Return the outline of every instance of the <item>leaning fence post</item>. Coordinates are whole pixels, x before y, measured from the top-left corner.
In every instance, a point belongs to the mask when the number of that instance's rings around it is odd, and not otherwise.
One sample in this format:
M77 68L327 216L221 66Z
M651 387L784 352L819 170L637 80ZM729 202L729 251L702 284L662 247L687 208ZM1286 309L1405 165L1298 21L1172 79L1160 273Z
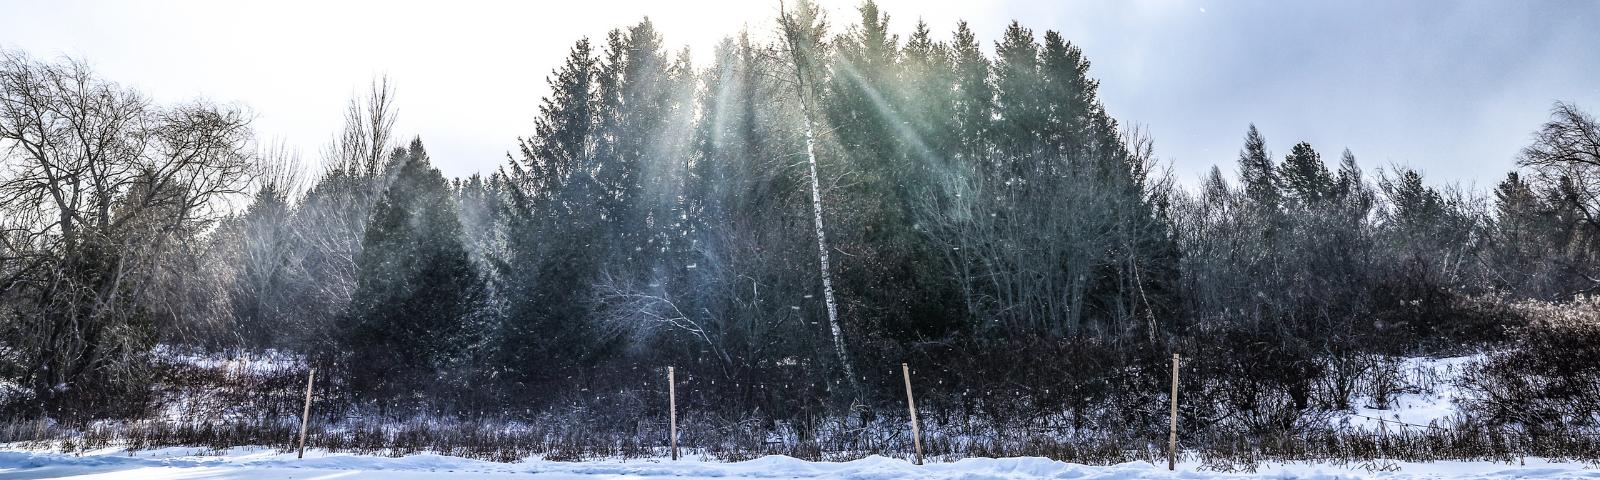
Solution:
M911 382L909 374L909 368L907 363L902 364L908 400L908 408L910 412L916 456L916 465L923 465L923 456L917 414L912 393Z
M678 458L678 453L676 423L675 390L675 376L674 367L668 366L668 373L669 395L669 418L671 457L675 462Z
M1170 422L1169 439L1169 450L1168 454L1169 464L1169 471L1175 470L1176 448L1176 426L1178 410L1178 396L1179 366L1180 358L1179 354L1173 354L1173 361Z
M308 379L304 409L302 417L302 422L299 443L299 452L296 458L303 458L307 433L309 413L315 370L311 369L308 374Z

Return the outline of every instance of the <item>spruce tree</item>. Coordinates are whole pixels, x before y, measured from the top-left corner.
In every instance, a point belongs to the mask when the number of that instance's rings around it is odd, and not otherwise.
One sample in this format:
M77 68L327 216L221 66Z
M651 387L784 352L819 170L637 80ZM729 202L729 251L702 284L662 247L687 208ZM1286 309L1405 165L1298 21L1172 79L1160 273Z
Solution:
M1435 189L1424 184L1420 172L1407 168L1398 172L1395 179L1383 179L1380 183L1389 199L1391 206L1390 217L1402 231L1415 236L1422 236L1442 221L1448 212L1445 198Z
M574 44L563 67L554 72L555 77L547 78L552 94L543 99L535 123L535 137L519 141L523 163L514 167L526 167L525 178L532 183L527 185L530 194L548 199L564 185L571 183L569 177L587 176L585 171L596 148L594 134L597 128L595 110L599 103L597 94L599 70L598 60L594 57L590 41L585 37Z
M394 156L403 162L393 181L375 207L364 234L362 255L358 260L357 288L341 324L341 344L353 358L351 384L358 393L400 394L420 388L423 381L443 367L462 347L467 323L476 306L481 291L478 276L462 240L463 232L450 191L439 171L431 166L419 137L406 148L397 149Z
M830 123L836 126L835 133L852 158L850 163L860 168L869 177L868 196L880 196L889 192L876 191L905 180L897 177L908 165L903 161L905 149L916 142L904 127L900 103L891 90L895 77L895 68L899 55L898 36L887 34L889 15L880 13L875 4L869 0L858 9L861 14L861 24L850 28L850 32L835 39L834 44L838 54L833 59L834 75L828 77L822 105Z
M543 99L535 125L535 138L521 142L521 161L509 164L504 217L505 245L491 260L504 284L497 292L503 311L487 352L496 378L528 388L521 393L537 394L558 391L551 382L580 382L582 372L607 354L614 342L592 323L591 310L592 287L612 250L607 248L616 238L608 234L617 203L614 189L617 170L603 171L605 159L614 158L615 146L604 133L620 131L616 118L616 71L596 57L587 38L574 44L566 61L548 80L552 93ZM612 37L613 51L624 46L617 33ZM525 398L536 403L546 398Z
M952 75L956 79L953 104L955 128L954 136L961 145L959 153L973 159L992 137L993 115L995 106L994 89L990 76L991 62L982 55L981 46L965 21L959 22L951 45Z
M596 185L604 192L597 200L602 214L608 221L603 224L605 243L624 271L637 271L652 263L647 222L650 206L643 196L648 174L659 146L655 142L661 135L671 112L671 81L668 70L671 65L662 46L662 40L649 18L626 30L615 30L608 38L606 61L603 65L599 93L603 107L596 122L601 127L599 141L610 148L601 151L597 163Z
M1558 296L1572 290L1573 275L1557 273L1562 265L1571 262L1571 249L1560 248L1571 243L1563 240L1556 210L1550 207L1527 179L1512 170L1493 192L1494 209L1490 240L1492 254L1489 259L1501 273L1496 280L1497 288L1504 288L1517 294L1532 296Z
M242 344L258 348L275 345L292 335L285 327L288 304L282 300L292 289L285 271L291 255L289 242L293 233L288 224L292 210L289 201L289 193L277 183L269 182L257 192L254 199L241 216L228 220L219 231L237 235L239 265L235 282L228 291L229 301L234 321Z
M1038 142L1044 126L1047 101L1042 91L1043 83L1039 69L1039 45L1035 40L1032 30L1020 26L1015 20L1007 29L1002 41L996 43L996 60L994 65L998 110L1000 114L1000 132L1009 148L1014 152L1026 152L1040 146Z
M1045 107L1046 121L1042 134L1044 143L1053 151L1071 155L1078 154L1098 141L1115 142L1114 132L1103 132L1106 118L1099 111L1096 96L1098 82L1087 77L1087 71L1091 63L1082 57L1081 49L1064 40L1058 32L1047 30L1041 54L1041 69L1044 91L1050 100ZM1096 137L1107 133L1111 134L1108 138L1100 139Z
M1231 195L1231 190L1223 176L1219 167L1214 165L1206 176L1201 189L1201 197L1208 208L1223 208Z
M916 141L910 153L926 162L941 162L940 167L949 160L958 142L954 114L954 87L956 80L953 74L951 53L945 43L933 41L927 23L918 21L902 52L902 77L904 81L901 104L905 120L910 126Z

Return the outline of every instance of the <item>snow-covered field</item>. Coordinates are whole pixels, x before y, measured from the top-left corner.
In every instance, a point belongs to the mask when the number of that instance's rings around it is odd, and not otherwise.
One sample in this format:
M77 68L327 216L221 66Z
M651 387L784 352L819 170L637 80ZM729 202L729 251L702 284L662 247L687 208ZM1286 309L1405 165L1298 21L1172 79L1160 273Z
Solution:
M1428 479L1600 478L1600 471L1575 463L1552 463L1529 457L1525 466L1475 462L1397 463L1397 471L1368 471L1372 465L1291 464L1265 466L1255 473L1221 473L1197 471L1198 463L1180 463L1176 471L1142 462L1108 466L1075 465L1042 458L974 459L917 466L903 460L875 456L845 463L807 462L777 455L740 463L717 463L694 459L675 461L660 459L566 463L535 460L509 464L469 460L428 454L391 458L308 452L305 459L267 449L237 448L220 453L199 449L165 448L139 451L132 456L124 449L108 449L75 456L8 449L0 450L0 479L80 478L85 479L373 479L394 480L436 478L522 477L548 479L634 479L668 477L683 479L766 478L881 480L906 479L1015 480L1030 479L1343 479L1347 478Z

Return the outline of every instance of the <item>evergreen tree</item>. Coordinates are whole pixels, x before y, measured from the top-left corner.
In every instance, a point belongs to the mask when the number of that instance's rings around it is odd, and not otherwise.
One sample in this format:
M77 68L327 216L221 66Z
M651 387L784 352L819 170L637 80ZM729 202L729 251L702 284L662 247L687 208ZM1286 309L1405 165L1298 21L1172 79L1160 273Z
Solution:
M594 58L589 39L578 40L571 50L564 66L555 72L555 77L548 79L552 92L550 97L544 98L535 121L535 135L531 141L523 140L522 147L524 161L532 178L537 180L532 193L539 195L551 195L572 175L582 175L584 164L594 153L595 110L599 102L597 92L598 61Z
M853 161L870 179L868 197L881 198L886 194L892 194L897 202L905 197L902 193L887 190L903 184L900 177L910 165L905 162L905 153L916 141L904 127L899 99L890 88L895 80L895 69L899 55L898 36L887 34L889 15L881 14L873 2L868 1L859 8L862 23L851 28L849 33L836 39L834 43L838 53L833 62L835 72L827 86L826 105L829 122L836 126L836 133Z
M1284 189L1288 194L1304 203L1315 203L1332 196L1334 192L1335 182L1322 161L1320 156L1306 141L1295 145L1280 168L1280 176Z
M925 163L938 162L938 167L945 167L959 143L955 135L954 100L955 80L950 50L945 44L933 41L927 24L919 21L902 51L902 77L904 81L900 102L904 121L910 126L915 142L911 153Z
M670 65L652 22L646 18L638 24L624 31L615 31L608 37L607 58L603 68L600 96L603 107L596 121L601 125L600 141L609 147L598 152L596 182L604 193L598 200L601 213L608 221L603 224L604 236L611 244L605 246L615 252L614 257L633 271L647 267L655 256L651 251L657 249L647 226L651 205L644 192L648 171L659 160L660 145L656 143L663 133L673 99L668 69Z
M576 42L566 61L549 80L552 95L543 99L533 141L522 141L520 161L511 163L507 176L504 219L505 247L492 261L505 285L497 294L503 298L504 309L489 352L498 378L529 387L526 393L550 392L551 382L581 381L581 368L593 365L613 343L595 327L589 315L593 286L606 254L604 205L613 205L610 189L595 178L600 172L602 152L611 148L600 132L613 126L615 104L608 105L602 93L611 89L605 67L595 57L587 38ZM535 403L549 397L533 397Z
M1524 224L1544 210L1539 197L1534 191L1530 183L1520 177L1517 171L1508 172L1506 179L1499 183L1494 191L1496 214L1496 218L1503 228L1519 231L1526 228Z
M402 393L422 387L422 381L445 366L464 346L469 322L481 295L480 281L463 242L463 231L449 187L436 168L432 167L419 137L407 148L397 149L393 156L401 159L398 173L373 210L362 241L363 253L358 260L357 289L341 321L341 344L351 357L352 385L358 393Z
M1231 195L1232 191L1218 166L1213 165L1206 176L1201 189L1202 198L1206 206L1214 208L1224 208Z
M1042 89L1042 80L1039 69L1039 46L1030 30L1013 21L1007 28L1001 41L996 43L996 60L994 64L997 109L1000 114L1000 124L1006 148L1015 153L1026 153L1040 147L1039 140L1046 120L1047 98Z
M475 261L480 267L480 271L488 276L492 276L488 254L492 253L501 242L496 237L498 226L503 224L503 215L505 210L504 179L503 175L492 175L487 178L479 174L473 174L465 180L457 179L452 182L451 188L465 234L464 239ZM485 277L486 283L494 283L491 278Z
M1497 271L1496 286L1523 295L1538 297L1560 296L1558 288L1550 288L1563 277L1552 267L1566 257L1560 248L1553 248L1555 234L1560 230L1553 220L1553 209L1549 208L1530 183L1513 170L1493 191L1494 205L1493 254L1490 259Z
M1368 217L1374 207L1376 195L1369 184L1367 184L1353 154L1348 148L1342 152L1338 172L1332 188L1332 199L1337 205L1339 219L1345 229L1350 230L1352 234L1368 221Z
M1342 152L1338 174L1335 184L1335 193L1342 198L1348 198L1358 193L1363 185L1362 173L1352 152L1347 148Z
M695 146L698 151L690 175L687 197L691 205L690 220L699 229L708 229L728 219L728 215L737 210L740 197L736 192L741 182L749 180L751 173L747 171L757 154L761 139L757 132L756 110L760 102L757 96L758 67L755 63L755 51L747 31L740 33L737 41L726 37L715 49L715 64L704 76L705 89L700 108L709 119L697 123Z
M1413 235L1422 235L1442 221L1447 213L1446 199L1436 190L1424 184L1420 173L1412 169L1403 169L1398 174L1398 178L1391 180L1386 179L1380 183L1388 196L1391 206L1390 218L1403 230Z
M1063 40L1058 32L1046 31L1040 62L1044 92L1049 98L1042 141L1054 151L1069 155L1076 155L1094 149L1104 143L1115 144L1114 132L1102 129L1108 119L1097 110L1098 104L1095 94L1099 83L1087 77L1087 71L1090 65L1079 48Z
M1266 150L1264 137L1259 133L1255 125L1251 124L1246 136L1245 146L1239 157L1239 175L1246 194L1255 204L1269 208L1276 208L1281 197L1280 182L1270 154Z
M955 82L953 107L954 111L953 119L956 125L954 135L960 146L958 153L974 162L991 137L995 104L990 61L983 56L980 45L965 21L958 23L951 47L952 62L952 72Z
M239 341L245 346L259 348L278 345L292 336L282 328L292 321L286 314L291 306L285 299L294 286L286 284L292 279L286 270L290 260L289 241L293 233L288 225L291 209L288 194L277 183L268 183L261 188L243 214L226 222L220 230L236 235L238 273L228 295Z

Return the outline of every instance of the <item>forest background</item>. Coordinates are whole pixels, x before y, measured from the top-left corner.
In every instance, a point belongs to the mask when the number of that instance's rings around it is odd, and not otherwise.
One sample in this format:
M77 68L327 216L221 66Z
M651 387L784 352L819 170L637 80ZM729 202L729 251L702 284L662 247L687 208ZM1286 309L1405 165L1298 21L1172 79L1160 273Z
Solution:
M1557 102L1507 175L1488 191L1430 184L1405 165L1368 165L1303 142L1275 155L1255 125L1243 126L1237 179L1214 167L1195 189L1181 188L1154 155L1150 136L1107 115L1083 52L1059 34L1011 23L988 56L965 23L943 37L921 23L904 40L888 32L889 16L868 1L855 22L840 28L803 0L783 12L775 32L743 31L718 43L705 69L667 48L650 20L573 44L519 149L495 172L447 180L433 166L422 138L396 135L394 90L385 78L349 104L345 125L310 178L297 154L256 141L244 108L201 100L164 104L95 74L82 60L50 60L7 49L0 64L0 136L7 148L0 180L0 367L7 418L81 421L149 418L170 403L164 386L218 385L255 396L241 416L272 425L292 409L295 372L250 385L204 377L171 359L187 349L290 352L299 368L318 369L318 416L330 426L354 419L550 422L654 446L667 403L664 369L673 365L690 388L678 401L702 421L704 441L773 432L785 444L867 445L883 439L858 433L901 421L902 362L918 373L925 419L948 430L1000 437L1047 429L1063 442L1138 442L1163 436L1171 355L1184 356L1182 430L1201 445L1328 433L1327 416L1383 392L1386 370L1397 358L1488 353L1462 388L1480 394L1455 429L1485 429L1548 448L1572 448L1600 414L1599 370L1583 360L1600 349L1600 309L1586 296L1599 287L1600 127L1580 106Z

